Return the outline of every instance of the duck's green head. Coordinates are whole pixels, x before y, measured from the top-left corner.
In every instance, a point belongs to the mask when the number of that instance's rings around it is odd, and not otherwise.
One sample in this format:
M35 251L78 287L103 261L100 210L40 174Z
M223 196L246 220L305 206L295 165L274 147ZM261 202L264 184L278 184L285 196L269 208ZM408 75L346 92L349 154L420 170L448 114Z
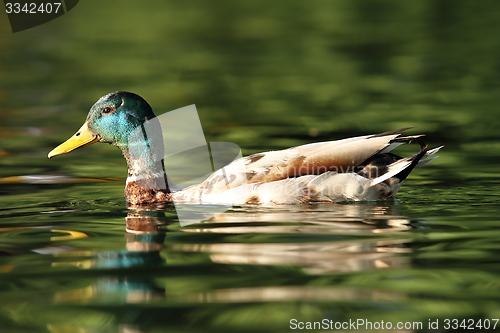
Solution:
M120 91L105 95L98 100L92 107L83 126L69 139L51 151L48 155L49 158L59 155L67 153L77 148L97 142L105 142L117 146L123 150L127 148L129 137L132 132L146 121L155 117L150 105L141 97L133 93Z

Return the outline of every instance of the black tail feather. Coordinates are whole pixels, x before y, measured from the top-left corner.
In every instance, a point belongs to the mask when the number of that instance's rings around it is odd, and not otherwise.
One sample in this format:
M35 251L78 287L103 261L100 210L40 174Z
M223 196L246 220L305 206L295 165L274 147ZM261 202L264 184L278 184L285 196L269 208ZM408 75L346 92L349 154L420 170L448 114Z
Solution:
M412 162L409 166L405 168L399 173L394 176L400 180L400 182L404 181L415 167L416 167L418 163L426 154L428 150L428 147L420 137L416 137L411 141L416 141L419 143L420 147L420 151L416 154L412 156L405 158Z
M420 150L417 154L403 158L397 155L390 153L377 154L371 157L358 166L354 171L362 176L373 180L389 173L391 166L396 167L395 163L405 163L407 166L401 166L402 170L394 175L388 177L393 177L398 178L400 182L404 181L415 167L416 167L422 158L432 155L426 153L429 151L428 147L423 140L424 135L417 135L413 136L401 137L393 140L390 142L404 142L409 143L417 141L420 146Z

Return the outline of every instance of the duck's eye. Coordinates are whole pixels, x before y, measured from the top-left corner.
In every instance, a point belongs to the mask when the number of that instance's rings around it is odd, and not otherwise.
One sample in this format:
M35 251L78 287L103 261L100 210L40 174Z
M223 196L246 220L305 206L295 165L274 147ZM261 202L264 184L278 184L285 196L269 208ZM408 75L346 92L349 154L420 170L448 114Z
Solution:
M111 112L112 112L112 108L110 107L105 107L102 109L102 113L104 114L107 114Z

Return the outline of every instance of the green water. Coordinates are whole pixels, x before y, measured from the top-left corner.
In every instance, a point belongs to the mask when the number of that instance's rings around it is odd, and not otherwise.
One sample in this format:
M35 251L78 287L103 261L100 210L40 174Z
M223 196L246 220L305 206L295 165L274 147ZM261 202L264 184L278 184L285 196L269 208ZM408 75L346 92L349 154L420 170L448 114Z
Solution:
M309 322L326 320L339 323L357 320L417 324L404 332L445 332L448 318L466 326L489 318L492 326L500 316L500 288L499 155L500 49L500 3L495 1L294 1L147 1L102 2L82 0L70 13L41 26L12 35L6 15L0 14L0 322L3 332L293 332L290 321ZM114 90L134 91L148 100L157 114L195 103L208 141L235 142L245 154L417 125L409 134L426 133L429 146L445 145L438 160L412 173L393 202L345 204L318 204L271 208L235 207L209 220L181 228L174 207L153 211L128 211L124 201L125 162L116 148L98 143L48 161L46 153L72 135L80 127L90 106L101 96ZM397 149L403 156L419 149L413 145ZM438 321L439 329L433 330L429 323Z

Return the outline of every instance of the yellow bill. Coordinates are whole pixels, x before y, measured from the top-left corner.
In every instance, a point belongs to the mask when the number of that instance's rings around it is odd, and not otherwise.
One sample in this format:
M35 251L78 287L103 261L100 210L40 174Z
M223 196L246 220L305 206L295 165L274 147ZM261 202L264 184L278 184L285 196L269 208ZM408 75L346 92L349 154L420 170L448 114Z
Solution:
M93 134L88 127L87 121L85 122L81 128L70 138L66 141L55 148L48 154L48 158L70 152L75 149L84 146L89 145L99 140L98 136Z

